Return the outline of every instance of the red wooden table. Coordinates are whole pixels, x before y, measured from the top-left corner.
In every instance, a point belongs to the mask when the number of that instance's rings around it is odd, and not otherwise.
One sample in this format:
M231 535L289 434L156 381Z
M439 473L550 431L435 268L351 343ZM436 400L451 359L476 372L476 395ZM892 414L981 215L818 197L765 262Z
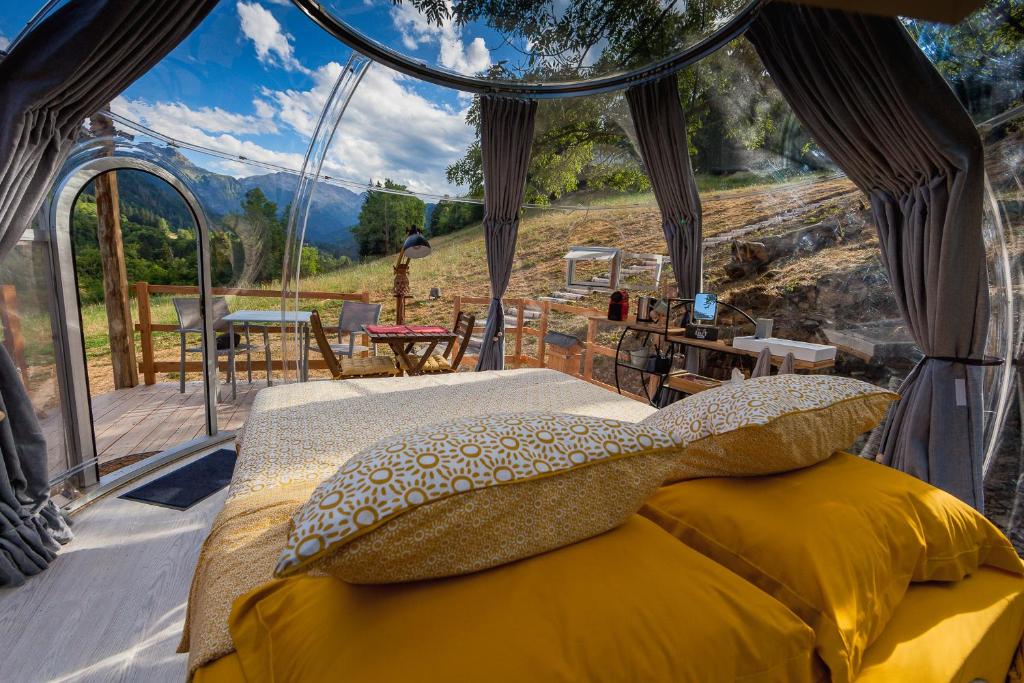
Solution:
M438 326L417 326L397 325L393 326L377 325L364 325L363 329L372 344L385 343L391 348L399 362L399 366L409 375L421 375L424 366L439 343L453 341L457 335L449 329ZM414 345L425 342L428 346L424 353L413 355Z

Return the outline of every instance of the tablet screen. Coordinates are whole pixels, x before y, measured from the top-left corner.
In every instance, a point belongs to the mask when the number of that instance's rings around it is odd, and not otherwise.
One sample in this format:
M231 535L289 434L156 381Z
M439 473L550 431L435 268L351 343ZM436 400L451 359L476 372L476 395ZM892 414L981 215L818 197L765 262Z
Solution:
M717 295L713 293L706 293L702 292L695 296L693 308L693 320L696 322L703 322L714 321L717 316Z

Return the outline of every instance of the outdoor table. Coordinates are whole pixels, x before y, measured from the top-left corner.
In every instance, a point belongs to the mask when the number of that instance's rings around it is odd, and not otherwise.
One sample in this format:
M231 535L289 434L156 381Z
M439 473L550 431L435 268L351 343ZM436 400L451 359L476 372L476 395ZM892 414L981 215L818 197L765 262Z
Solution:
M373 325L362 325L371 343L383 343L389 346L400 361L399 365L409 375L420 375L424 366L431 356L437 345L442 342L450 342L458 336L447 328L436 326L415 326L397 325L393 326ZM417 343L428 343L426 351L418 358L409 356Z
M232 382L232 400L236 399L236 381L234 369L235 347L235 335L234 331L236 323L245 325L265 328L273 325L290 324L298 324L300 328L300 350L299 367L305 369L307 361L311 313L307 311L287 311L282 314L281 309L276 310L240 310L223 317L221 321L229 323L229 363L232 370L231 374ZM269 387L272 373L272 360L269 351L266 356ZM304 381L307 377L305 371L300 371L300 380Z

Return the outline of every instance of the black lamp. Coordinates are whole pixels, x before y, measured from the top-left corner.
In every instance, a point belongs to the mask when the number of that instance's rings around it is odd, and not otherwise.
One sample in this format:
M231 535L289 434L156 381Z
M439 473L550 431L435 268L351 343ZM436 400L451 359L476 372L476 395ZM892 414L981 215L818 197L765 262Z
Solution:
M429 255L431 251L431 247L428 241L418 228L413 227L405 241L402 248L404 255L411 259L421 258Z
M421 258L429 255L431 251L430 243L416 226L411 226L407 237L399 254L395 268L394 293L396 300L396 324L404 324L405 310L405 299L409 296L410 288L408 275L409 261L416 258Z

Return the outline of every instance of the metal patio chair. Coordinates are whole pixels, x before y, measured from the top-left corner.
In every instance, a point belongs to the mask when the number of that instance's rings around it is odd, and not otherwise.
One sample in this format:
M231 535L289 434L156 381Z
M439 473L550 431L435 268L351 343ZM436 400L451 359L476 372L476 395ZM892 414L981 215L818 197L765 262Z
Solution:
M190 353L203 353L203 345L188 346L188 334L202 334L203 324L199 298L174 298L173 302L178 320L179 347L180 351L179 392L185 393L185 375L186 355ZM214 320L213 326L215 334L228 331L230 324L221 320L231 312L225 297L212 297ZM252 351L262 348L251 343L249 324L243 326L244 343L235 344L235 360L240 353L245 353L247 358L247 381L252 384ZM263 332L264 342L262 349L269 359L270 350L269 338L265 328ZM230 348L216 348L216 357L230 356ZM228 369L228 380L234 379L236 368L233 362ZM268 386L271 380L268 370Z

